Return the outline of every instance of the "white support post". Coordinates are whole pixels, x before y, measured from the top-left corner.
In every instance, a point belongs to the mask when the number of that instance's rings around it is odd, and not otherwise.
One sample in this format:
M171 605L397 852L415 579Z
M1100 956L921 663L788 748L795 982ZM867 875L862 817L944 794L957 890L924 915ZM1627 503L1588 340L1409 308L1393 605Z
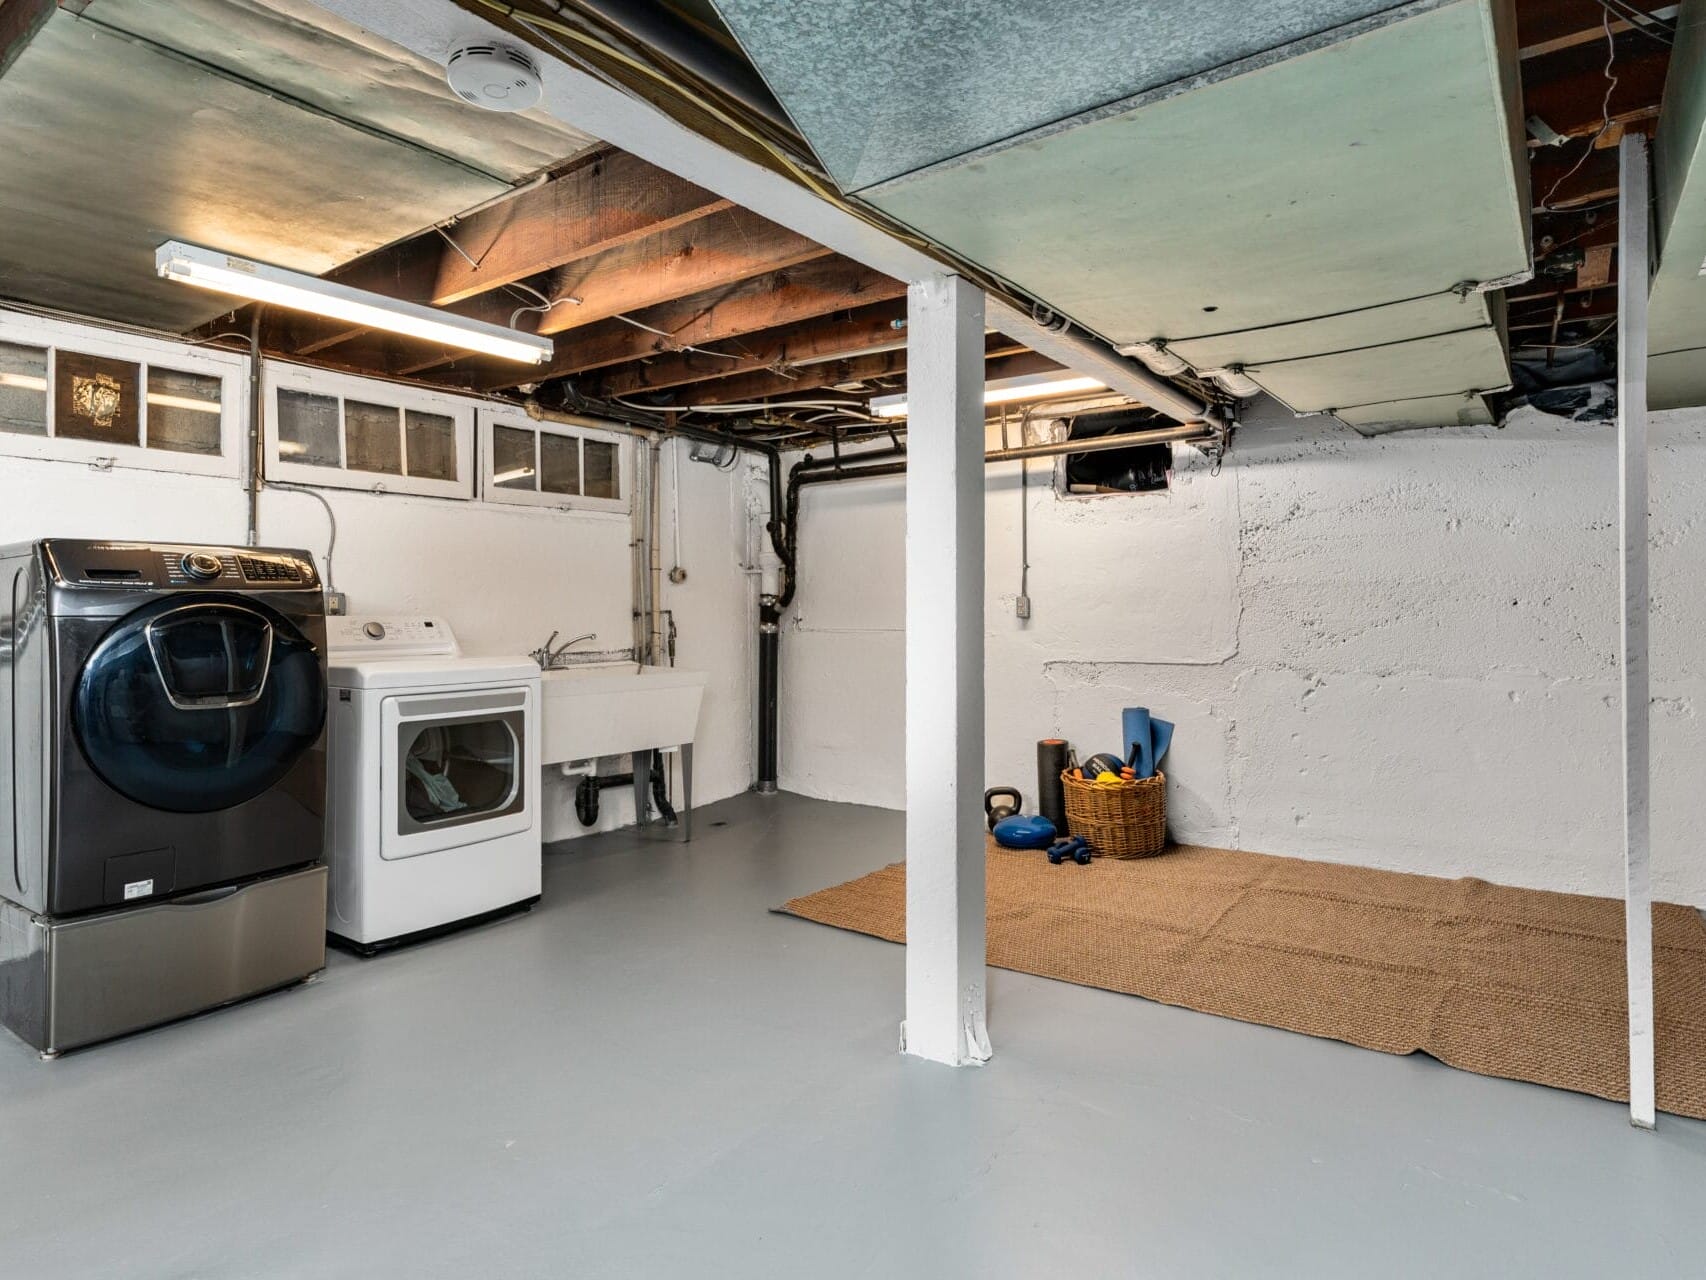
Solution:
M908 414L906 496L906 1015L901 1034L902 1052L955 1066L982 1063L991 1055L985 1024L985 832L980 805L984 763L984 299L980 290L957 276L934 276L910 285L908 306Z
M1648 611L1647 317L1649 286L1649 178L1645 138L1630 132L1620 141L1620 174L1618 320L1618 409L1624 820L1630 1112L1632 1125L1650 1129L1656 1124L1651 882L1650 877L1650 781Z

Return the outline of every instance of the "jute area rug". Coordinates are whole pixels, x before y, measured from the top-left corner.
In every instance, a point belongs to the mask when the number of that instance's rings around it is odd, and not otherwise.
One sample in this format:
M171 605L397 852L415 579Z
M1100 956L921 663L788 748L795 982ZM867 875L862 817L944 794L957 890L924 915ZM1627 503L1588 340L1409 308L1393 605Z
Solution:
M1451 880L1206 847L1177 846L1158 858L1051 867L1042 853L1005 850L991 842L986 860L989 964L1402 1055L1420 1050L1464 1070L1627 1100L1627 1045L1622 903L1616 900L1505 887L1474 879ZM1675 1114L1706 1119L1706 926L1693 908L1662 903L1654 909L1658 1107ZM895 942L904 942L904 864L897 863L860 878L789 902L780 911Z

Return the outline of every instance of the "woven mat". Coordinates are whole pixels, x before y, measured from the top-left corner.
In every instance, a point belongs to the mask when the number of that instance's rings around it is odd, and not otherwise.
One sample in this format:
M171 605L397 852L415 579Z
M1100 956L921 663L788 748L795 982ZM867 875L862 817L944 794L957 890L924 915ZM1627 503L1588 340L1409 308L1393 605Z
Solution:
M1512 888L1473 879L1450 880L1205 847L1180 846L1159 858L1052 867L1041 854L1006 850L991 843L987 860L988 954L992 965L1400 1054L1421 1050L1460 1069L1627 1100L1627 1047L1622 904L1616 900ZM1672 1113L1706 1119L1706 927L1692 908L1661 903L1655 907L1658 1107ZM897 863L862 878L788 902L782 912L896 942L904 941L904 864Z

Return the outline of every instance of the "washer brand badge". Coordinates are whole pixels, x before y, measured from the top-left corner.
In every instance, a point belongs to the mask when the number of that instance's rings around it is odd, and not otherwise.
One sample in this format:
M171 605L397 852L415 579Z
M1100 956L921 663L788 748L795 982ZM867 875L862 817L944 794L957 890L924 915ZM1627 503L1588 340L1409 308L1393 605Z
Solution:
M127 900L148 896L153 893L154 885L154 880L150 878L133 882L125 883L122 896Z

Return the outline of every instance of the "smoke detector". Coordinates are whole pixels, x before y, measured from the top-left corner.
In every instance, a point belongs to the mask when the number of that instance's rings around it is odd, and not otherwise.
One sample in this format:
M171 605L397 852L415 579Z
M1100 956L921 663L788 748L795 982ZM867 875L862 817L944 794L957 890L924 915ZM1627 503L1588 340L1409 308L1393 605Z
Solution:
M524 110L538 103L543 91L540 71L533 59L518 49L502 45L481 43L461 46L451 52L446 65L446 78L453 92L472 104L489 110L508 112Z

